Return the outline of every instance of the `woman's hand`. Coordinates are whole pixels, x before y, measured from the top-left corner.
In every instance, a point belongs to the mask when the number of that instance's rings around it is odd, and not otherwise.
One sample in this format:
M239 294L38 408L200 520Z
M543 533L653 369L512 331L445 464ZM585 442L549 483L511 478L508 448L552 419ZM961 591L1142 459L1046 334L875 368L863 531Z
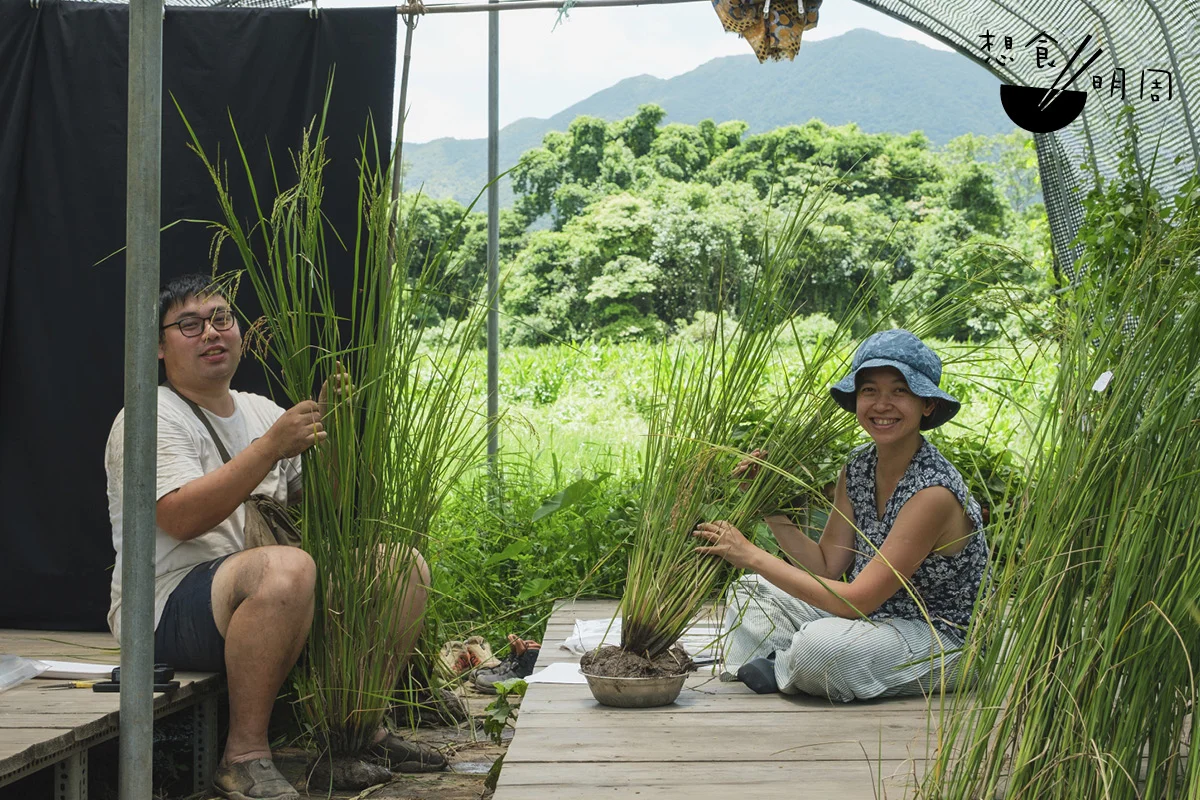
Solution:
M732 478L743 477L746 479L739 484L739 489L745 491L749 486L749 481L752 481L758 474L760 465L757 462L765 459L768 454L766 450L760 449L756 449L750 452L748 457L740 461L732 471Z
M329 395L333 394L337 403L348 402L351 397L353 388L350 376L341 362L336 361L334 373L328 377L322 385L317 402L322 419L329 413Z
M691 534L708 543L695 548L696 552L719 556L734 566L743 569L753 569L752 562L761 550L749 541L736 527L725 521L701 522Z

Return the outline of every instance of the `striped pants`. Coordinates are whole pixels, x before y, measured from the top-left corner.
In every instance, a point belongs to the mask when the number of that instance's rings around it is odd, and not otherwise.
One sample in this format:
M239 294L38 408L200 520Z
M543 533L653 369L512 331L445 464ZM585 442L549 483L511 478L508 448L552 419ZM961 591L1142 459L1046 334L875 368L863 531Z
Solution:
M736 672L744 662L775 652L775 677L782 693L801 693L841 701L937 693L955 691L962 681L959 668L961 640L932 629L924 620L892 619L868 621L838 618L790 595L752 573L741 578L729 591L723 630L724 665L720 677L724 681L736 680Z

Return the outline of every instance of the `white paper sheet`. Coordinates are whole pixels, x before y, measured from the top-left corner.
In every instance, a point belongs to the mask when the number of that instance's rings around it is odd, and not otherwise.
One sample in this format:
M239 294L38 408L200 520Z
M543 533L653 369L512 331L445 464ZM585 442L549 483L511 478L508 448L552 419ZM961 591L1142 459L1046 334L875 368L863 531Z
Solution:
M48 665L48 669L40 674L39 678L70 679L77 680L106 679L110 677L114 664L98 664L38 659L42 663Z
M575 620L572 633L560 647L577 655L581 655L602 645L620 644L622 621L620 617L613 619ZM720 633L715 623L697 623L688 629L679 641L691 657L712 657L716 655L714 645Z
M579 671L579 664L575 662L558 662L550 665L539 671L532 674L525 679L527 683L583 684L587 683L586 679Z

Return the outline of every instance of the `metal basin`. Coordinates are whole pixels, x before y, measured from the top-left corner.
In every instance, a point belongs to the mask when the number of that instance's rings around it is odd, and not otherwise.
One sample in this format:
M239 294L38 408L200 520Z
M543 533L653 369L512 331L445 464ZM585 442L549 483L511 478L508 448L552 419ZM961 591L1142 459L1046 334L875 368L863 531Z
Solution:
M607 677L588 674L581 670L587 681L594 698L603 705L625 708L646 708L667 705L672 703L678 698L688 673L673 676L638 678Z

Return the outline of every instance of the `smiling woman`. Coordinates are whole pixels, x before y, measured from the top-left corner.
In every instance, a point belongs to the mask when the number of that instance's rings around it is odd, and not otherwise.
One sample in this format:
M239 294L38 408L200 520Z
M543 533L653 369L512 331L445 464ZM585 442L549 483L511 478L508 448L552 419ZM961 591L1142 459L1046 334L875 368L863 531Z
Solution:
M942 366L938 357L911 332L893 329L872 335L856 350L850 374L829 390L836 402L855 417L874 442L855 450L838 480L834 507L819 541L811 541L791 520L778 514L764 520L796 567L759 549L728 522L701 523L693 535L707 543L698 549L756 573L740 580L729 593L724 680L741 680L757 692L800 692L845 701L921 693L940 687L952 692L959 683L958 655L989 560L980 509L957 470L920 434L953 418L961 404L939 387ZM753 462L747 459L738 470L752 475Z

